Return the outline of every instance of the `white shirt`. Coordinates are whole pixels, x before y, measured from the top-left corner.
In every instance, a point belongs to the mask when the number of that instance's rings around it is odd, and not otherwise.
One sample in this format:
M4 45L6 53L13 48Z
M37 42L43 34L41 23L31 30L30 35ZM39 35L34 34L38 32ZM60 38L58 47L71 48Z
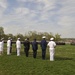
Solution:
M52 49L50 48L54 49L56 45L57 44L53 41L50 41L48 44L49 48Z
M11 40L8 40L7 43L7 47L11 47Z
M2 42L2 48L4 45L4 39Z
M16 48L21 48L21 43L18 39L16 42Z
M2 42L0 42L0 48L2 48Z

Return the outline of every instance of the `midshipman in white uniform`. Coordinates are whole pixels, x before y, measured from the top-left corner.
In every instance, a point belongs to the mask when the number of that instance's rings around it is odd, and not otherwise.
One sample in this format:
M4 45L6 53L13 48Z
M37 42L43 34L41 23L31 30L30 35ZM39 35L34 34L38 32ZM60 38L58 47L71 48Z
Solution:
M2 43L2 53L3 55L4 43L4 38L1 39Z
M2 40L0 40L0 55L2 55Z
M11 41L10 38L11 40L10 36L7 41L7 55L10 55L10 49L11 45Z
M11 40L10 36L7 41L7 55L10 55L10 49L11 45L11 41L10 38Z
M54 55L56 44L54 41L54 38L51 38L49 43L48 43L50 55L50 61L54 61Z
M20 56L20 52L21 46L20 38L18 38L16 42L16 46L17 52L17 56Z

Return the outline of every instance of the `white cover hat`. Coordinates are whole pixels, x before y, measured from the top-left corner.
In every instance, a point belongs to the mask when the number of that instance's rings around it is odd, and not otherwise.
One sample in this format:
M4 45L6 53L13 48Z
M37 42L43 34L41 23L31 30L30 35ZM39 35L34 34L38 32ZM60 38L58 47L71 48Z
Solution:
M46 38L46 36L41 37L44 38Z
M19 37L18 40L20 39Z
M55 39L54 38L50 38L51 41Z

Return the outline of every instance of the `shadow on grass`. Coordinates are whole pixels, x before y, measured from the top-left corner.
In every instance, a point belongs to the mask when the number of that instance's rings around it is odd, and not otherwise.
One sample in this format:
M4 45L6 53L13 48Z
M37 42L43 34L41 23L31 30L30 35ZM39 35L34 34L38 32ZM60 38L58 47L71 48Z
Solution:
M55 61L56 61L69 60L75 60L73 58L69 57L62 57L56 56L54 57ZM36 59L40 59L41 61L42 58L42 54L41 53L37 53ZM29 52L29 57L33 57L33 52ZM46 60L50 60L50 56L48 54L45 59ZM16 52L17 51L13 52L12 51L12 55L17 55ZM26 54L24 52L20 52L22 53L20 54L24 56Z
M59 57L55 56L54 59L56 61L67 60L75 60L73 58L65 57ZM50 60L50 56L49 58L47 55L46 60Z
M73 60L73 58L65 57L55 57L55 60Z

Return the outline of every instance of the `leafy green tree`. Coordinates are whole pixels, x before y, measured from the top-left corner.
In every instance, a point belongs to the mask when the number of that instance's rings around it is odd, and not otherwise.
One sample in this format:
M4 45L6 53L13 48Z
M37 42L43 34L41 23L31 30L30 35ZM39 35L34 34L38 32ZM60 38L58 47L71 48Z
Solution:
M22 42L24 40L24 36L23 35L19 33L19 34L16 35L16 39L19 38L20 38Z
M0 39L3 37L4 33L4 28L2 27L0 27Z
M62 38L60 38L61 34L60 36L57 32L57 34L55 34L55 40L58 41Z

